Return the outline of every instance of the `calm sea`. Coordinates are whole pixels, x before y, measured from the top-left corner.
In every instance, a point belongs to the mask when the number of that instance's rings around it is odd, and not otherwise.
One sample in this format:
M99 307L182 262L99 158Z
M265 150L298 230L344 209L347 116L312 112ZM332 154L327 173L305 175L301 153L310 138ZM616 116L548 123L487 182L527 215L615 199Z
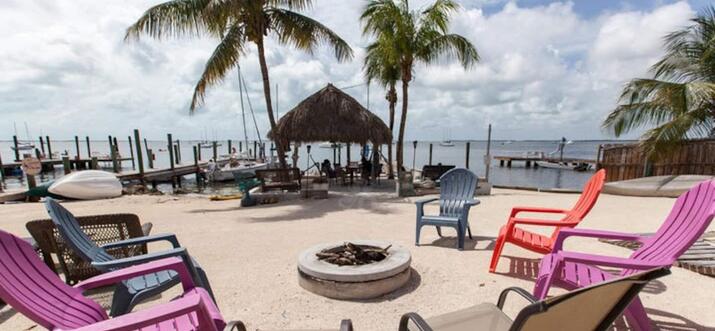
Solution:
M523 163L514 163L513 168L499 167L498 161L491 161L490 180L494 185L546 188L580 189L593 171L581 172L544 168L525 168ZM453 147L442 146L437 142L419 141L415 150L411 141L405 145L405 166L410 168L414 167L418 169L429 162L429 143L433 144L432 164L439 163L461 167L466 166L466 142L455 141ZM547 153L554 151L558 145L558 141L493 141L491 147L491 155L521 155L526 152L537 151ZM575 141L566 147L564 157L596 159L599 144L624 143L624 141ZM485 176L484 158L487 143L483 141L471 141L470 146L469 168L480 176ZM167 141L148 141L149 148L153 149L156 156L154 167L168 167L170 154L166 150ZM311 144L311 158L319 163L326 159L333 160L333 150L317 144ZM74 141L58 140L52 142L52 152L67 152L71 158L78 154ZM181 162L185 164L193 164L193 154L192 147L197 141L181 141ZM0 155L5 164L15 159L10 141L0 141ZM233 185L231 183L204 188L200 191L208 193L228 193L234 190ZM307 145L302 145L299 149L298 167L305 169L313 163L307 157ZM108 141L90 141L91 152L106 154L109 150ZM5 177L6 188L20 187L25 185L23 175ZM54 173L43 174L38 178L42 183L62 176L62 168L58 167ZM130 152L128 141L118 141L121 155L128 156ZM186 176L185 187L191 190L196 189L193 176ZM351 160L359 160L359 146L351 145ZM80 154L83 158L88 156L86 141L80 141ZM220 154L228 154L228 144L224 140L218 150ZM340 153L335 153L342 163L346 162L346 148L342 148ZM202 159L212 158L212 149L202 149ZM123 169L132 170L132 162L124 161ZM233 140L233 146L237 148L238 142ZM249 147L253 150L253 143L249 142ZM167 191L166 185L159 188ZM35 142L37 149L40 143ZM112 164L105 164L107 168Z

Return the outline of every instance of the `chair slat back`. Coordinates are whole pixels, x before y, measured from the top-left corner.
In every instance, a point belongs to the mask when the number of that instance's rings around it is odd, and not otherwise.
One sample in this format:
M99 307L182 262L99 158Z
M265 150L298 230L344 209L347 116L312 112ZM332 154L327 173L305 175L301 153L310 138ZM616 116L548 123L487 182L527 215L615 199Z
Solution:
M440 179L440 216L459 216L464 208L466 201L473 199L477 184L477 177L474 173L467 169L461 168L457 168L447 171Z
M606 173L605 169L601 169L594 174L585 185L579 198L568 214L562 219L565 222L580 222L591 211L598 199L603 188L605 181ZM551 239L555 240L562 227L557 227L553 233Z
M654 235L649 238L641 247L632 254L631 258L642 261L657 262L667 265L671 264L691 246L705 231L715 216L715 180L707 180L693 187L678 198L665 221ZM625 274L635 273L635 270L624 270Z
M71 248L75 253L87 262L104 262L116 259L95 243L81 228L77 220L72 213L62 206L55 200L51 198L47 198L45 204L47 210L58 231L64 239L65 244Z
M535 331L539 330L606 330L616 320L635 297L649 281L666 275L671 272L665 267L644 272L583 288L530 305L523 309L514 320L511 330Z
M85 298L79 290L67 285L41 261L29 243L7 232L0 230L0 298L19 312L45 328L50 329L73 329L98 322L108 318L101 306L92 300Z

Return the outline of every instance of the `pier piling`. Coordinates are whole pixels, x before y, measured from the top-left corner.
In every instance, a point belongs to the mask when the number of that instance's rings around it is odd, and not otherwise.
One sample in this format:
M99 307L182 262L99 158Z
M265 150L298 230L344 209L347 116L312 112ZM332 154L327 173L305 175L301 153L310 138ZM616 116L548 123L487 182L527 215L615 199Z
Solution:
M181 154L181 146L180 141L178 138L176 141L176 148L177 146L176 153L176 163L179 164L180 164L182 159Z
M229 156L231 153L232 155L232 140L230 139L229 138L227 142L228 144L228 148L227 148Z
M19 152L18 139L16 135L13 135L13 143L14 147L15 161L18 162L20 161L20 156Z
M213 141L213 159L215 163L216 161L217 163L218 159L217 142L215 141Z
M86 136L86 142L87 152L88 158L92 158L90 142L90 140L89 136Z
M132 169L135 170L136 168L135 164L134 149L132 142L132 137L130 136L128 136L128 145L129 145L131 161L132 165Z
M469 169L470 155L470 141L466 142L465 163L467 169Z
M137 161L142 184L144 184L144 167L141 146L140 134L138 129L134 129L134 140L136 144L136 149Z
M174 170L174 152L172 139L172 135L170 132L168 135L167 133L167 138L168 142L167 147L169 154L169 159L170 169L173 170Z
M63 166L63 170L65 175L69 174L71 171L71 169L70 160L68 156L63 156L62 159Z
M92 156L90 160L90 169L96 170L99 169L98 160L99 159L95 156Z
M75 159L77 160L77 164L80 162L78 162L81 158L80 150L79 137L76 135L74 138L76 151L76 155Z
M485 165L485 178L487 182L489 182L489 178L491 162L491 157L490 153L491 145L491 140L492 126L493 125L489 124L488 129L488 133L486 150L485 161L484 159Z
M40 141L42 155L48 155L46 154L45 153L45 147L44 140L42 136L39 137L39 143ZM50 157L51 159L51 156Z
M198 164L199 160L198 155L199 157L199 152L197 151L201 149L196 146L193 146L194 165L196 169L195 173L197 186L201 185L201 178L200 169Z
M433 146L433 145L431 142L429 145L429 158L428 165L432 165Z
M148 161L148 165L150 169L152 169L154 168L153 164L154 158L153 150L151 149L147 149Z
M52 151L51 147L50 138L51 137L47 136L45 138L47 144L47 148L48 158L51 159L52 159Z

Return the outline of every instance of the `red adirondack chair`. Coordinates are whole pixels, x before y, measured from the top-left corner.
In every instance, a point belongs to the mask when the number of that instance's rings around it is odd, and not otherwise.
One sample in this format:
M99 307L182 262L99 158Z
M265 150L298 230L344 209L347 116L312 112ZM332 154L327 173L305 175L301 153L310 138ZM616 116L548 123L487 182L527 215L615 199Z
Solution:
M514 207L511 212L507 224L500 229L499 235L496 241L490 265L490 272L495 272L504 245L508 242L526 249L543 254L550 253L557 235L562 228L573 228L587 215L595 204L602 190L605 179L605 169L601 169L594 174L584 187L581 195L573 208L569 210L535 207ZM519 224L556 227L550 237L545 236L517 227ZM522 212L537 213L560 214L565 215L559 220L548 220L516 217Z
M715 180L708 180L695 186L678 198L667 218L653 236L646 236L608 231L580 229L565 229L561 231L554 245L553 252L542 259L533 295L538 298L545 298L553 284L557 284L569 290L588 286L622 276L628 276L647 269L670 266L704 233L715 216ZM564 239L572 236L637 241L643 244L627 258L562 251ZM631 303L625 313L632 330L650 330L650 322L640 300L636 297ZM614 275L611 270L603 270L597 266L621 269L619 275Z

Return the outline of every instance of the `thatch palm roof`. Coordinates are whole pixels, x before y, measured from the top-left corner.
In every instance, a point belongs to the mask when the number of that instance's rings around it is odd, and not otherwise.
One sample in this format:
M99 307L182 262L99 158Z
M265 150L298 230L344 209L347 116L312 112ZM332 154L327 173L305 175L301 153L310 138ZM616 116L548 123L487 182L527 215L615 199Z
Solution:
M383 144L390 143L392 138L390 130L380 118L366 109L356 100L341 90L329 83L326 87L305 99L278 121L275 134L272 130L267 136L274 140L279 140L283 142L316 142L323 141L365 144L369 142L376 144Z

